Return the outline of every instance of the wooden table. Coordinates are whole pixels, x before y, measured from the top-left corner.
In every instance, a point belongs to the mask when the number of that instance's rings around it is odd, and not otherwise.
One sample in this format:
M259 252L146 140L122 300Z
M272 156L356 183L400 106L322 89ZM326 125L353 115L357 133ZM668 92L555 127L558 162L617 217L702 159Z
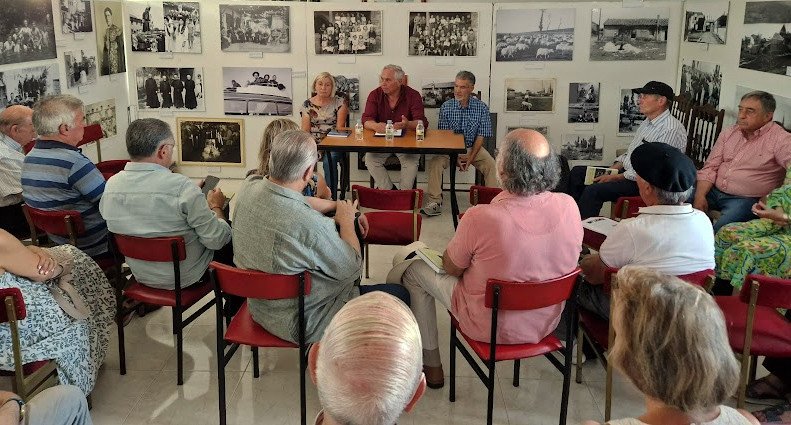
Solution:
M355 138L354 129L345 129L351 133L346 138L338 137L325 137L318 146L319 151L353 152L362 153L368 152L385 153L434 154L450 156L450 177L451 205L454 227L457 227L459 210L456 195L455 185L456 181L456 166L458 154L467 153L462 134L456 134L451 130L426 129L425 140L420 142L416 141L414 130L408 130L403 137L395 137L393 142L387 142L384 137L377 137L372 130L365 130L363 140L358 142ZM343 161L344 172L349 176L349 162ZM345 191L345 186L340 190Z

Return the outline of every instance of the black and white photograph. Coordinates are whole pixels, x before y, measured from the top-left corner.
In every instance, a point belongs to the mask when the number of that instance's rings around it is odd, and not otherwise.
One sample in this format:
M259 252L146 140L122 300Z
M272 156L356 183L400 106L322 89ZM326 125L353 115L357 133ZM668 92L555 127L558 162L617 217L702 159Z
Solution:
M286 6L239 5L220 4L220 15L221 49L228 52L246 52L287 53L291 51L290 23L290 8Z
M223 86L224 114L229 115L254 115L287 116L292 114L292 68L240 67L223 67Z
M131 39L132 51L145 52L201 53L200 22L199 4L195 2L167 2L163 3L149 2L132 2L127 4L131 31Z
M454 98L454 89L455 81L453 77L448 78L423 80L421 87L421 94L424 108L440 108L442 104L446 101Z
M68 88L83 86L96 83L97 79L97 62L95 53L91 52L93 55L86 54L85 50L71 51L64 52L64 58L66 74L65 78Z
M791 76L791 22L791 1L761 1L757 2L747 2L745 7L744 32L741 42L741 50L739 62L739 67L769 73Z
M122 3L114 1L108 1L94 0L95 9L98 13L96 27L98 69L99 67L99 75L103 76L126 72L126 65L124 51L124 44L125 40L122 27Z
M315 54L382 54L382 11L368 11L358 10L356 11L314 11L314 42Z
M645 116L639 111L639 95L633 92L631 88L621 88L620 92L619 115L619 124L618 135L625 136L631 135L635 133L639 125L645 120Z
M228 166L244 166L244 119L184 118L180 117L177 120L177 139L180 165L213 166L223 165Z
M108 99L106 100L86 105L85 108L85 120L87 125L96 124L100 124L103 134L103 139L117 135L117 123L115 99Z
M205 103L203 73L203 68L179 68L143 67L136 70L136 79L138 106L139 110L190 110L205 111Z
M605 8L592 10L590 60L595 61L665 60L666 54L670 12L668 8L634 7L636 8Z
M408 55L413 56L476 56L478 35L478 12L410 12L409 22Z
M682 62L679 88L678 93L688 95L692 100L694 104L699 105L709 104L715 108L719 106L722 80L721 66L718 64L689 59L684 59Z
M775 95L776 107L772 119L791 133L791 98ZM756 89L744 87L737 85L736 88L734 107L728 111L728 115L731 117L734 123L738 112L738 106L743 95Z
M60 0L62 31L63 34L80 33L92 32L93 30L91 5L90 0Z
M568 160L576 160L599 161L603 160L603 136L594 134L564 134L562 137L561 155Z
M506 112L550 112L554 111L554 96L556 84L555 79L506 79L505 83L506 95Z
M139 52L165 52L165 38L163 25L164 19L163 7L161 2L128 2L127 7L131 36L131 45L132 51Z
M61 84L57 65L53 64L51 65L41 66L18 69L11 69L0 72L0 108L4 108L11 105L22 105L30 107L41 98L45 96L61 93Z
M336 95L343 97L348 101L348 109L355 112L360 110L360 82L359 75L334 75L336 87Z
M711 44L725 44L726 40L729 8L729 1L718 1L714 2L710 1L705 2L701 1L686 1L685 6L684 41Z
M599 123L599 117L600 83L569 83L569 90L568 123Z
M0 0L0 10L4 11L0 15L0 65L34 61L48 59L52 59L57 57L55 42L52 5L51 0Z
M525 125L521 126L510 126L506 127L506 134L514 130L519 129L529 129L537 131L545 137L549 138L549 127L547 126Z
M496 24L495 57L496 61L569 61L573 59L575 18L575 9L499 9L496 14Z

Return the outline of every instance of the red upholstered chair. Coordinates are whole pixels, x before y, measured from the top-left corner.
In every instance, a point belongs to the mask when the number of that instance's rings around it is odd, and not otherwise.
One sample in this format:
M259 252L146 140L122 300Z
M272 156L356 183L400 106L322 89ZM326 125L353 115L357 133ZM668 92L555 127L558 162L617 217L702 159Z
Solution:
M212 261L209 271L211 280L215 292L217 335L218 381L220 425L226 425L226 405L225 366L241 344L253 347L253 358L254 378L259 377L258 347L291 348L298 348L300 361L300 404L301 424L306 425L306 389L305 374L307 363L307 346L305 338L304 298L311 293L311 276L307 271L296 275L275 275L253 270L243 270ZM299 325L299 345L274 336L253 320L246 301L232 319L223 333L224 319L222 297L227 294L248 298L273 300L297 298L297 309Z
M488 204L503 190L498 187L491 187L474 185L470 187L469 194L469 200L471 207L479 204ZM459 213L459 221L464 214L465 213Z
M407 190L381 190L353 184L352 189L353 200L359 200L359 207L381 210L365 213L369 226L369 231L364 239L366 278L369 278L369 245L373 244L384 245L407 245L419 239L422 221L419 211L422 205L423 191L419 189Z
M741 381L738 392L737 406L743 408L745 403L745 392L748 381L755 376L755 361L757 356L780 357L791 357L791 321L779 313L777 309L791 309L791 280L752 274L747 276L738 296L719 296L714 298L724 313L730 344L734 351L741 353Z
M622 197L618 198L613 206L611 213L611 218L614 220L618 220L635 217L639 214L639 208L647 206L640 196L632 196L630 197Z
M491 338L489 343L472 340L462 332L456 319L451 315L450 362L450 386L449 401L455 402L455 374L456 348L460 351L488 389L487 424L492 425L494 389L496 385L495 366L497 361L514 360L513 386L519 386L519 377L520 359L544 355L564 376L559 424L564 425L566 421L571 376L572 336L576 320L576 284L581 270L578 268L563 277L543 282L507 282L491 279L487 281L484 305L492 310L491 325ZM498 311L533 310L555 305L566 301L572 318L567 325L567 340L565 349L561 340L551 334L536 344L497 344ZM457 332L488 370L488 375L474 358L458 337ZM560 352L563 361L558 360L552 352Z
M123 170L126 164L130 162L129 160L110 160L106 161L103 161L96 164L97 169L100 171L105 178L107 180L114 175Z
M111 234L111 247L119 270L125 258L154 262L173 263L175 290L158 289L147 286L133 275L128 280L118 273L115 286L117 311L116 320L118 331L120 372L122 376L126 374L124 329L123 322L124 316L137 309L141 303L168 307L172 307L172 331L174 335L177 354L177 385L183 385L183 329L212 306L214 301L210 300L186 318L183 317L184 311L196 304L213 290L208 281L194 283L186 288L181 288L180 262L186 258L185 242L181 236L146 238L115 234ZM137 301L133 305L123 306L126 299Z
M611 363L607 361L605 354L609 349L615 336L611 321L606 320L597 315L582 308L578 309L577 347L576 378L576 383L582 383L582 347L584 340L588 341L594 349L597 357L602 365L606 369L605 392L605 421L609 421L611 416L613 367ZM708 269L677 277L691 284L702 287L708 292L714 284L714 270ZM607 268L603 285L604 292L609 293L612 284L615 280L618 269L612 268Z
M19 321L26 318L26 309L20 288L2 288L0 292L0 297L3 301L0 311L0 323L9 323L11 334L12 349L15 367L12 373L5 372L0 375L14 377L12 384L13 391L21 396L27 402L39 392L58 383L57 368L52 360L37 361L25 364L22 363L22 349L19 334Z

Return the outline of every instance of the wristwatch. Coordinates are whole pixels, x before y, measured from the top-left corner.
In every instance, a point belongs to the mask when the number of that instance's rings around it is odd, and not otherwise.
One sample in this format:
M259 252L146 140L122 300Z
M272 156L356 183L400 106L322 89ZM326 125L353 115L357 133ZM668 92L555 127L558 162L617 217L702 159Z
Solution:
M25 401L20 398L14 397L7 399L3 405L4 405L12 401L17 403L19 408L19 424L24 423L24 422L26 415L26 406Z

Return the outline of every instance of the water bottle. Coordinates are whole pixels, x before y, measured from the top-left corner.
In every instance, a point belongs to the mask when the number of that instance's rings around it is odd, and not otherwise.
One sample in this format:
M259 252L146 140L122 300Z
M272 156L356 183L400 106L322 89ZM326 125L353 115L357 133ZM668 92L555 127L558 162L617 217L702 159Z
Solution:
M356 124L355 127L355 137L356 141L361 142L363 141L364 127L361 121L361 119L358 119Z
M388 142L393 142L394 140L394 132L395 134L394 126L392 120L388 120L386 124L385 131L385 140Z
M417 124L416 129L416 141L421 142L425 140L425 128L423 123L421 119Z

